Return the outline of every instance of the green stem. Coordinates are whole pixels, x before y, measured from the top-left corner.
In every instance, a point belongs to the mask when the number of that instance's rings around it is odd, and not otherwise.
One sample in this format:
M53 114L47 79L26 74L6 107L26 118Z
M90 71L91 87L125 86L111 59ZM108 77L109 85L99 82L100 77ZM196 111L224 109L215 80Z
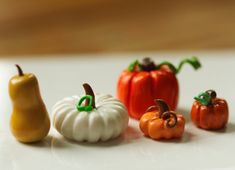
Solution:
M135 60L135 61L131 63L128 67L128 71L133 72L137 66L138 68L139 66L140 65L138 60Z
M157 67L157 69L160 69L163 65L167 65L173 73L177 74L177 72L178 72L176 67L170 62L166 61L164 61L160 63Z
M165 61L161 63L157 66L157 69L159 69L162 67L160 66L166 65L170 68L173 73L178 74L181 70L183 65L185 64L189 64L196 70L201 67L201 63L199 61L196 57L192 57L191 59L185 59L181 61L177 69L171 62Z
M202 104L202 105L207 106L212 104L212 100L216 98L216 92L213 90L208 90L205 92L203 92L198 95L199 96L194 97L194 99Z
M95 107L96 109L95 102L95 96L93 90L89 84L85 83L84 82L83 87L85 91L86 95L82 97L79 101L77 105L77 110L80 111L88 111L86 112L92 111ZM83 107L82 104L85 100L85 104Z
M201 64L197 57L194 56L190 59L185 59L181 61L177 69L176 75L178 73L179 73L183 65L187 63L188 64L189 64L196 70L200 68L201 66Z
M77 105L77 110L80 111L84 111L88 112L93 110L92 104L94 103L92 103L93 97L89 95L85 95L87 96L83 96L79 101ZM89 99L89 104L84 106L82 106L82 104L84 101L88 101Z

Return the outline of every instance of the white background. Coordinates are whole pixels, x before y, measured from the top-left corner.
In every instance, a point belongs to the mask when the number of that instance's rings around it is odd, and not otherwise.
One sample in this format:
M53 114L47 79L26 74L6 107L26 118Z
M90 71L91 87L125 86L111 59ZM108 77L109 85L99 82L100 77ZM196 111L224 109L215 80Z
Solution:
M234 106L235 98L234 94L235 82L235 51L227 52L203 52L167 53L121 54L90 55L55 57L32 58L22 57L23 58L0 59L0 170L47 170L51 169L62 170L72 169L111 170L129 169L131 170L146 169L157 170L155 169L207 170L211 169L222 170L235 170L235 123ZM83 93L82 85L85 81L91 84L95 92L101 92L115 95L117 79L121 71L132 61L137 58L141 59L144 56L150 56L156 61L169 60L176 64L183 58L192 56L197 55L200 59L203 66L200 70L195 71L189 66L185 66L177 77L180 85L180 99L178 111L185 115L187 121L184 135L181 140L159 141L152 140L143 136L138 127L138 121L131 119L127 131L119 138L108 142L93 144L72 142L65 139L52 127L48 136L42 142L35 144L23 144L18 142L11 134L9 128L9 121L12 108L8 93L8 82L11 76L17 74L14 64L20 64L24 71L34 73L38 79L42 96L47 107L49 114L54 103L64 97ZM197 129L191 122L189 115L194 96L208 89L215 89L219 97L225 98L228 102L230 107L230 117L227 129L217 132L213 132Z

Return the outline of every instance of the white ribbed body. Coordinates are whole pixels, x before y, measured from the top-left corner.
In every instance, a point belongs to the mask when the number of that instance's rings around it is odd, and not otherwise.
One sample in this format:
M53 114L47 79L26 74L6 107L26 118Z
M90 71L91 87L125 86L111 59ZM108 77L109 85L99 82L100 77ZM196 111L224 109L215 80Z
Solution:
M59 101L54 105L52 109L53 117L53 123L58 132L67 138L78 141L82 141L95 142L100 141L98 140L105 141L117 137L127 128L129 119L127 111L125 107L121 102L110 95L97 94L95 97L96 109L94 109L90 112L84 112L86 111L79 112L76 107L77 104L81 97L77 96L68 97L63 99L64 100Z

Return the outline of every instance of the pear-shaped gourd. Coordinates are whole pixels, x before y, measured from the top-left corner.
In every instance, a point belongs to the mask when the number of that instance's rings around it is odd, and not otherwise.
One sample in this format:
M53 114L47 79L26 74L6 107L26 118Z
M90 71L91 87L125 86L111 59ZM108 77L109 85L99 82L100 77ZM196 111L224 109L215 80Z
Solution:
M21 142L27 143L40 141L42 139L48 134L50 127L50 122L48 114L44 103L42 99L40 94L39 87L37 79L34 74L28 73L24 73L18 65L16 65L18 70L18 75L12 77L9 82L9 93L12 103L13 107L13 111L11 116L10 125L11 131L15 138Z

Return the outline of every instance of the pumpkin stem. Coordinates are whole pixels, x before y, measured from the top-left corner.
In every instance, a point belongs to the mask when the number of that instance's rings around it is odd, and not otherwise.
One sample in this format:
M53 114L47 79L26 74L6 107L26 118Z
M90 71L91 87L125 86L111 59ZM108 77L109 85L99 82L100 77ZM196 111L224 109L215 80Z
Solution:
M203 92L198 95L199 96L194 97L194 99L202 104L202 105L207 106L212 104L213 100L214 99L215 99L217 95L215 91L213 90L208 90L205 92Z
M132 72L136 70L136 67L138 67L139 69L140 65L138 60L135 60L135 61L131 63L128 67L128 71Z
M19 76L23 76L24 74L21 68L18 64L15 64L16 68L17 66L18 74Z
M137 59L128 66L128 71L132 72L137 70L150 71L155 70L159 70L163 65L167 65L173 73L178 74L181 70L184 64L189 64L196 70L200 68L201 66L201 64L197 57L193 56L192 58L188 58L183 60L179 63L178 67L174 66L171 62L167 61L164 61L157 65L148 57L144 58L141 64Z
M156 99L154 100L156 104L155 106L150 106L147 110L146 112L149 112L154 110L159 109L159 118L161 118L166 121L166 126L169 128L174 128L177 124L177 117L175 112L171 111L168 110L170 110L169 107L165 101L161 99ZM171 118L173 118L173 123L171 123Z
M188 64L189 64L196 70L200 68L201 66L201 64L197 58L197 57L194 56L190 59L185 59L181 61L177 69L171 62L165 61L164 61L157 66L157 69L159 69L162 67L160 66L167 65L173 73L178 74L181 70L183 65L187 63Z
M159 109L160 117L161 117L163 113L169 111L170 110L169 107L165 101L161 99L157 99L155 100L154 100L156 104L156 105Z
M150 112L155 111L159 109L159 107L155 105L148 107L148 109L144 112Z
M92 98L91 97L92 103L93 104L91 104L93 108L96 108L95 103L95 96L93 90L89 84L88 83L84 83L83 85L84 91L85 89L86 96L91 96ZM85 106L88 106L90 101L89 99L86 99Z
M154 62L148 57L147 57L143 59L141 63L137 60L136 60L129 65L128 67L128 71L132 72L135 71L149 71L156 70L156 66Z
M168 128L174 128L177 124L177 118L176 113L175 113L171 111L168 111L164 112L161 116L162 119L166 121L167 121L166 124ZM170 123L171 121L170 117L171 118L172 117L174 121L173 123Z
M87 96L83 96L79 101L77 105L77 110L80 111L84 111L89 112L93 110L92 103L92 101L93 97L89 95L85 95ZM86 101L89 100L89 104L86 106L82 106L82 104L85 99Z
M208 93L210 95L211 99L215 99L217 96L217 95L216 91L212 90L207 90L206 93Z
M181 61L177 69L177 70L176 74L178 74L180 71L183 65L187 63L188 64L189 64L196 70L200 68L201 66L201 64L197 57L194 56L190 59L185 59Z
M147 57L143 59L141 64L140 65L142 70L147 71L149 71L156 70L156 66L154 62L151 58Z
M173 73L177 74L177 69L171 62L167 61L164 61L160 63L157 67L157 69L160 69L162 66L167 65Z

